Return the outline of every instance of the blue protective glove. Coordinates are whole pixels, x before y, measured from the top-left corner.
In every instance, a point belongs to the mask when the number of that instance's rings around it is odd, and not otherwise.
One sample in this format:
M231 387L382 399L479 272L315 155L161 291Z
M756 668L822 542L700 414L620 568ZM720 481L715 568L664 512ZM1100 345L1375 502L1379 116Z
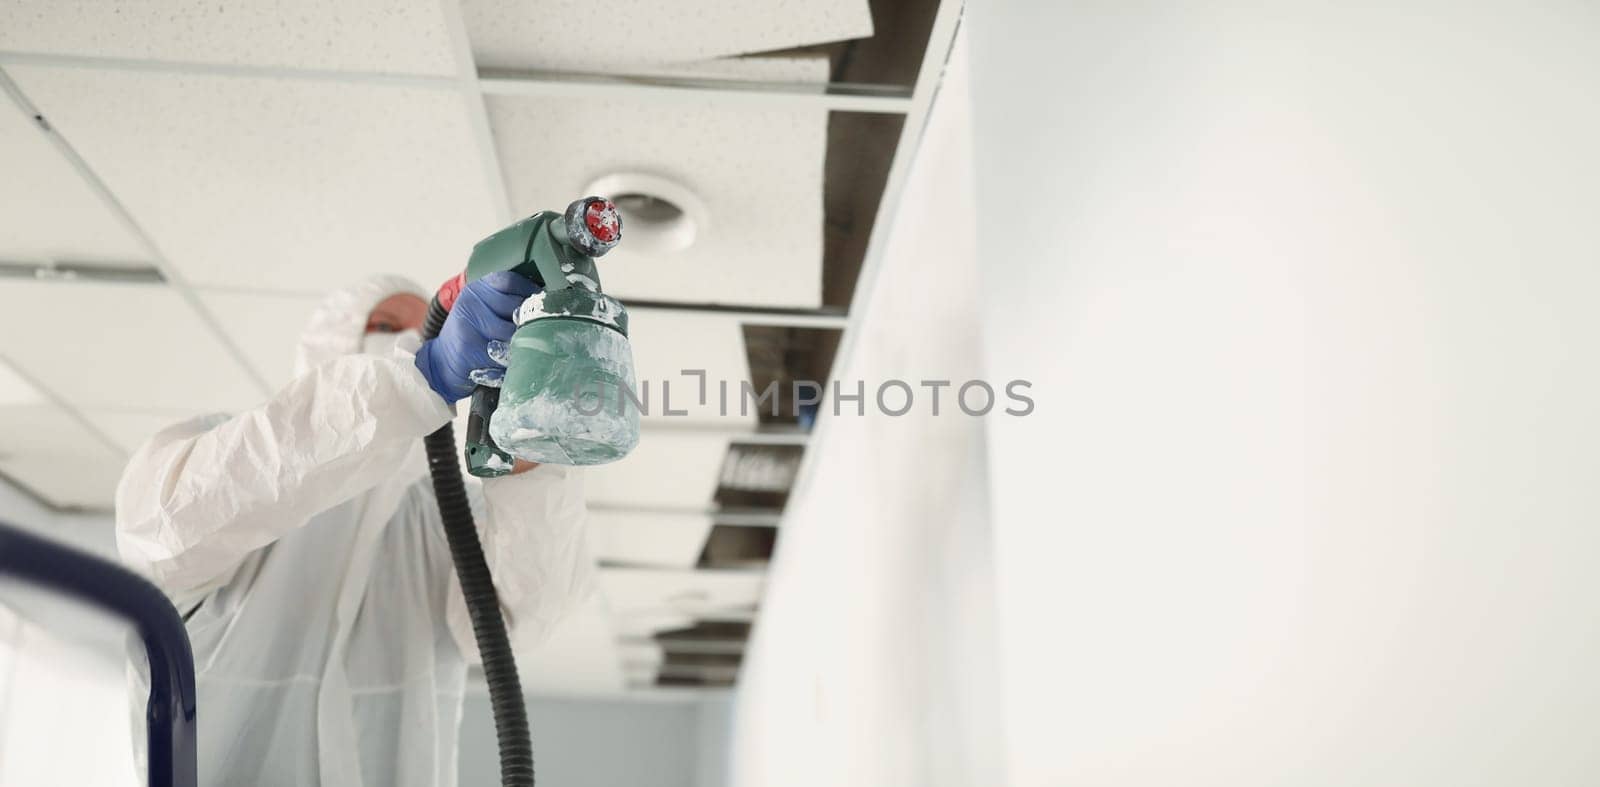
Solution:
M474 370L504 371L504 363L491 355L490 342L503 344L509 341L515 329L512 316L525 299L541 289L531 279L508 271L493 272L466 285L461 291L437 337L422 344L415 357L416 366L434 391L451 404L470 395L483 374L473 375Z

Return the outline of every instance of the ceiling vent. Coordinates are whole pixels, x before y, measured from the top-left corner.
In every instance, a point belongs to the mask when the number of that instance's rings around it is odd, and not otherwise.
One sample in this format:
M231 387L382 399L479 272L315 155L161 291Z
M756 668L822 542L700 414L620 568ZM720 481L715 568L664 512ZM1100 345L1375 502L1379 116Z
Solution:
M595 180L586 188L586 192L607 197L613 201L621 214L630 249L645 253L671 253L689 248L709 224L709 212L704 202L685 186L663 177L641 173L614 173Z

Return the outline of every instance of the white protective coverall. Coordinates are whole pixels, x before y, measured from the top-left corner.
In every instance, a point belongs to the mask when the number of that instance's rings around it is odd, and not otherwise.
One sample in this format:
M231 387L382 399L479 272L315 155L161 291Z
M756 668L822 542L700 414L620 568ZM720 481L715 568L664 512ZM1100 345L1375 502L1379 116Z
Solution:
M117 543L123 559L161 585L188 619L197 668L199 769L202 785L455 785L458 729L467 664L478 656L427 473L421 439L453 416L412 363L420 339L413 331L401 334L384 356L360 354L368 312L391 293L423 291L404 279L383 276L333 294L321 305L304 333L293 380L263 405L237 415L201 417L161 430L137 451L124 472L116 496ZM583 542L584 506L578 470L543 464L528 472L469 485L481 538L515 648L525 654L591 587L593 564ZM135 684L139 710L148 689Z

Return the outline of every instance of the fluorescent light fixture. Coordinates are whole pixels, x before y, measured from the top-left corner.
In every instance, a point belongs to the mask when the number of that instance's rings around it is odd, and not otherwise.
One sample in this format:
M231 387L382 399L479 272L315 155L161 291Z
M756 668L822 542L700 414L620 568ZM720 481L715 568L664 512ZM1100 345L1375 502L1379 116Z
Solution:
M131 265L61 262L44 264L9 262L0 261L0 277L72 282L115 282L141 284L164 284L166 279L159 269L146 265Z

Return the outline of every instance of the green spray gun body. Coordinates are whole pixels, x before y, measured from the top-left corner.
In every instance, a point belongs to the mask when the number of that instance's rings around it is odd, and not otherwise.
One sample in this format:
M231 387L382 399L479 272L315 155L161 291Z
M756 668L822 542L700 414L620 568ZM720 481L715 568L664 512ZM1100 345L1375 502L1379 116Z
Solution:
M620 242L621 221L611 201L591 196L571 203L565 213L539 212L476 243L463 278L468 283L495 271L510 271L530 278L544 288L522 304L514 318L518 326L507 349L506 372L499 388L479 384L472 397L468 423L466 453L468 471L475 476L492 477L509 474L516 458L535 462L576 465L600 464L622 458L637 444L639 412L630 402L635 384L626 310L619 301L601 292L595 260Z

